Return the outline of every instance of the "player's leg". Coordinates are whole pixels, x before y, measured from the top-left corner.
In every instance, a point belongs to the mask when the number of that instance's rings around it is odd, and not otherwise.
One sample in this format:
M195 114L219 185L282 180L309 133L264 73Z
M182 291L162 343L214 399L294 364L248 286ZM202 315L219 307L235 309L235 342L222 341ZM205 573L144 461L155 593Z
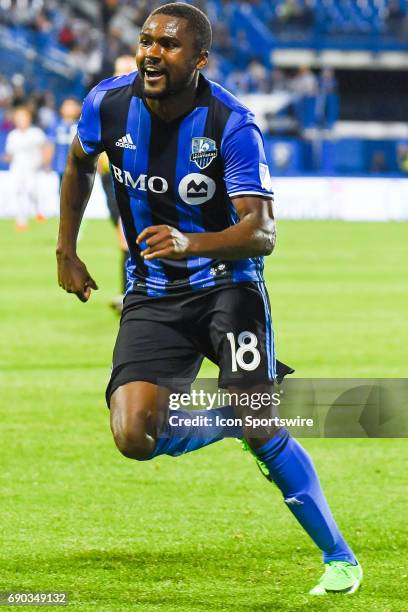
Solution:
M245 401L237 403L236 410L243 419L248 412L242 406L255 406L254 402L247 402L247 396L264 391L271 395L273 391L273 382L276 376L276 366L268 298L264 288L246 284L230 293L221 295L215 317L211 325L213 341L218 350L221 369L220 382L232 392L245 395ZM284 430L272 426L262 431L244 431L256 456L266 465L271 478L281 491L287 506L318 547L322 550L325 563L342 563L356 565L355 556L340 532L328 505L312 461L305 449ZM348 576L350 584L343 589L355 588L355 576ZM271 417L276 416L272 404L269 413Z
M340 531L331 511L320 482L316 469L310 456L300 443L289 435L287 430L282 429L260 446L261 439L255 438L249 439L253 452L267 468L270 478L280 489L286 505L323 554L323 561L326 565L326 570L319 583L310 593L318 595L332 591L352 593L359 587L362 577L362 571L353 552Z
M128 296L125 301L125 307L114 351L112 372L106 395L107 403L112 412L111 416L112 430L118 447L125 455L140 459L152 458L161 454L175 456L198 449L223 438L224 427L218 424L217 417L229 418L234 412L229 406L208 411L172 410L169 423L169 389L186 388L195 379L203 357L191 340L187 331L189 323L183 316L184 326L179 325L181 306L179 299L166 299L163 303L158 299L152 300ZM195 417L207 417L204 424L198 419L191 421Z
M264 434L259 438L257 433L244 431L254 453L266 468L268 473L268 479L274 482L281 491L285 503L300 524L323 553L323 559L326 569L318 583L309 593L313 595L323 595L329 592L353 593L359 588L363 576L361 567L352 550L345 540L339 529L328 504L311 457L297 440L291 437L287 430L279 429L265 442Z
M117 447L123 455L130 458L142 460L151 455L155 448L157 431L159 427L159 422L166 406L166 391L154 384L142 381L133 381L118 387L111 396L109 405L111 430Z
M10 182L12 195L16 209L16 227L17 231L24 231L28 228L29 203L26 191L26 180L23 174L12 169L10 172Z
M34 210L36 220L39 224L45 221L45 216L42 209L41 186L41 181L43 178L43 173L39 170L34 172L30 173L29 178L29 196L31 200L32 209Z
M333 517L319 481L316 470L310 456L298 441L291 437L288 430L274 426L262 428L244 427L244 435L256 456L266 465L272 481L278 486L284 498L285 503L308 534L322 551L324 562L337 561L346 561L350 563L356 563L355 556L341 534ZM266 384L249 389L244 389L236 387L231 387L231 392L237 396L242 395L246 398L243 407L238 406L234 407L245 423L245 419L247 415L265 418L277 416L276 408L272 405L269 409L265 408L261 413L250 408L251 404L246 399L255 393L258 398L260 393L273 397L273 386Z
M225 418L229 418L229 408L196 411L176 410L171 410L171 416L169 420L169 402L170 390L148 382L134 381L122 385L115 390L110 398L111 428L115 442L121 453L127 457L139 460L147 460L164 454L172 456L176 456L202 448L223 438L224 427L217 424L216 416ZM200 425L200 419L193 425L194 417L206 415L206 426Z

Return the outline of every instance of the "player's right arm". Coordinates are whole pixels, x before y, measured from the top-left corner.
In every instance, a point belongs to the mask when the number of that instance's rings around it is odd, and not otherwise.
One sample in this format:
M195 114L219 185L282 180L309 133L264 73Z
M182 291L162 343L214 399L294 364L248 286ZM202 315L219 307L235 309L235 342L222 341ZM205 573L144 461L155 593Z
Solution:
M83 215L91 193L96 170L98 155L90 155L85 153L76 135L71 146L69 153L61 187L60 206L60 220L58 240L56 252L58 271L58 284L69 293L75 293L81 301L86 302L91 294L91 289L98 289L97 285L88 272L86 266L79 258L77 254L77 238Z

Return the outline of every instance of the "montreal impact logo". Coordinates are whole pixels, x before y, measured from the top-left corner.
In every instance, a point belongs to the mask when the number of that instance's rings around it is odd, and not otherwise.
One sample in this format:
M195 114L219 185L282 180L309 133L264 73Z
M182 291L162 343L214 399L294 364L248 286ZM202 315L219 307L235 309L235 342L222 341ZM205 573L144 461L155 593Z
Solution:
M200 169L204 169L210 165L213 160L217 157L218 153L215 141L211 139L204 137L193 137L192 140L192 150L190 160L194 162Z

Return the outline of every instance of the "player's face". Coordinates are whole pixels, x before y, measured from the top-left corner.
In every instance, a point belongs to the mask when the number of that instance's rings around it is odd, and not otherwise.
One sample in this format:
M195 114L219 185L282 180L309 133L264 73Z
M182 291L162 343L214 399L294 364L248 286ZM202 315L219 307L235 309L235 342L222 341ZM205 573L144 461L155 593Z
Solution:
M186 19L163 15L156 15L149 18L145 23L142 29L136 59L137 64L142 80L142 84L145 96L149 98L162 99L180 92L190 85L197 69L203 68L207 62L206 53L199 53L195 46L194 34L188 28Z

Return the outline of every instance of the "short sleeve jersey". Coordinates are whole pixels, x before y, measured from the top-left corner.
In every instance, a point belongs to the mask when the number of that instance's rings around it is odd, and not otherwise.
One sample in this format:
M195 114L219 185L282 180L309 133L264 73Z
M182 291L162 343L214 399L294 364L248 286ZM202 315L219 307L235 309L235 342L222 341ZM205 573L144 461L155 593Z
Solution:
M47 134L48 138L54 145L54 154L52 164L53 168L58 174L62 175L64 171L70 146L77 131L77 122L68 122L61 119L58 123L49 130Z
M255 123L253 114L232 95L219 85L200 76L194 108L191 112L171 122L165 122L150 111L143 98L140 76L136 73L103 81L90 92L84 102L78 129L78 137L85 152L93 156L105 150L108 156L117 200L130 252L127 292L141 292L154 297L177 291L188 291L230 283L249 281L263 281L263 258L257 257L233 261L196 257L177 261L166 259L144 261L140 255L146 244L136 245L136 238L143 229L151 225L167 224L185 232L219 232L239 222L231 197L250 195L273 198L269 171L265 157L262 135Z
M10 132L7 137L5 147L6 153L11 155L10 170L24 173L38 171L41 167L43 163L43 148L46 142L46 137L44 131L34 125L25 130L15 129Z

